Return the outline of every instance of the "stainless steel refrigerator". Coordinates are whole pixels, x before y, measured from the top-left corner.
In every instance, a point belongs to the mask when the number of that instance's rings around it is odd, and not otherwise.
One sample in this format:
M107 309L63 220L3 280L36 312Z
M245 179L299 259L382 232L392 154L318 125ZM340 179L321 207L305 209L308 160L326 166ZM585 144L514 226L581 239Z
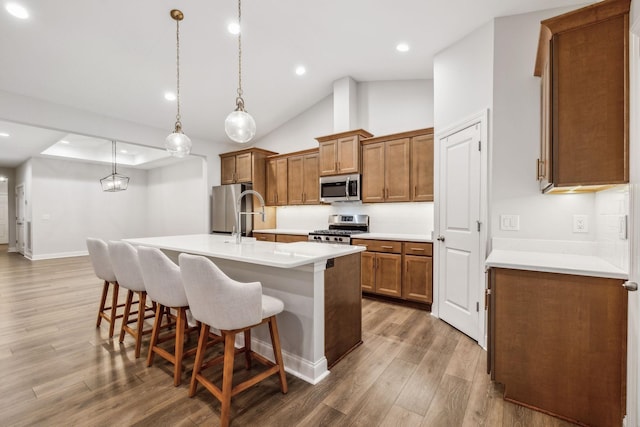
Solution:
M252 184L231 184L212 187L211 206L211 233L231 234L234 230L236 220L237 216L236 205L238 197L243 191L252 189ZM242 235L249 236L253 228L253 215L241 215L241 222L240 227ZM242 199L240 207L242 212L249 212L253 210L253 198L249 195Z

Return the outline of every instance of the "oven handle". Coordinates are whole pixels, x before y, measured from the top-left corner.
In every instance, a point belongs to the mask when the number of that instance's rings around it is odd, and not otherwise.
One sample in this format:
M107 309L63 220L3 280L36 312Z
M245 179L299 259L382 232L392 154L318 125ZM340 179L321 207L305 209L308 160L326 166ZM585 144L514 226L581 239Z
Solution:
M347 176L346 181L345 190L345 194L347 201L350 200L349 192L350 180L350 176Z

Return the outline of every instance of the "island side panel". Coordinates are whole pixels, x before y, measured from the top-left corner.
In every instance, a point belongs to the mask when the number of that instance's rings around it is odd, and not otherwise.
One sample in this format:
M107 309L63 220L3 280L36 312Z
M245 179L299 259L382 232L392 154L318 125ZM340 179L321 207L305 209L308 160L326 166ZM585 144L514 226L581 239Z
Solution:
M333 366L352 350L362 343L362 299L360 281L361 258L360 253L354 254L332 259L333 265L328 264L324 274L325 290L324 294L325 310L325 353L329 369Z

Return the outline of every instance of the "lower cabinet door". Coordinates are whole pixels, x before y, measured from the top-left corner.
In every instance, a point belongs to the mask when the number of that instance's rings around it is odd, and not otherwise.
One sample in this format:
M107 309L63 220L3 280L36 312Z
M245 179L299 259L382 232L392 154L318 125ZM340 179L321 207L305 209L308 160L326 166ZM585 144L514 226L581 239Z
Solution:
M402 297L402 287L401 272L402 274L401 264L402 256L398 254L392 254L378 253L376 256L376 273L375 290L377 294L396 297Z
M361 285L362 291L369 292L375 292L375 253L366 251L361 253Z
M432 257L423 256L405 255L404 260L404 272L402 292L403 298L414 301L428 303L432 303Z

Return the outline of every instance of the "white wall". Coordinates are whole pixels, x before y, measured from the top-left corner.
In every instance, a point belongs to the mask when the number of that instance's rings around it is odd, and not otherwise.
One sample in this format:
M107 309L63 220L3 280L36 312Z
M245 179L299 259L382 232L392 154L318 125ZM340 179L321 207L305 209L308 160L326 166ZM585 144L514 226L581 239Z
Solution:
M358 127L366 130L377 136L431 127L433 126L433 99L434 95L433 80L429 79L422 80L392 81L378 81L357 83L357 94Z
M333 97L330 95L323 99L273 131L266 135L256 140L254 146L280 153L286 153L309 149L318 147L318 142L313 138L321 136L328 135L333 133Z
M495 30L493 114L490 203L492 237L585 241L596 241L596 237L595 194L553 195L541 195L536 177L536 160L539 156L540 126L540 79L533 76L541 20L563 13L568 9L549 10L495 19ZM520 231L500 231L499 222L501 214L520 215ZM587 215L591 225L588 233L573 233L573 218L574 214Z
M418 234L430 237L433 227L433 203L426 202L418 203L369 203L365 204L345 203L331 205L309 206L290 206L277 208L277 227L284 229L313 230L326 229L328 225L328 216L332 214L366 214L370 216L370 232L377 233Z
M493 39L494 31L492 22L484 25L434 56L434 105L433 109L434 125L436 133L459 123L465 119L479 112L492 106L493 88Z
M206 177L206 163L202 157L192 157L185 161L174 165L149 170L147 176L147 186L146 190L148 214L145 235L150 236L209 233L209 204L208 187Z
M149 213L146 200L147 177L145 171L132 169L120 168L119 173L130 177L128 190L120 192L102 192L99 180L111 173L111 165L97 165L78 162L50 159L34 158L30 161L32 165L32 181L31 194L33 247L32 258L37 259L64 256L82 255L86 253L86 237L96 237L107 239L117 239L145 235Z

